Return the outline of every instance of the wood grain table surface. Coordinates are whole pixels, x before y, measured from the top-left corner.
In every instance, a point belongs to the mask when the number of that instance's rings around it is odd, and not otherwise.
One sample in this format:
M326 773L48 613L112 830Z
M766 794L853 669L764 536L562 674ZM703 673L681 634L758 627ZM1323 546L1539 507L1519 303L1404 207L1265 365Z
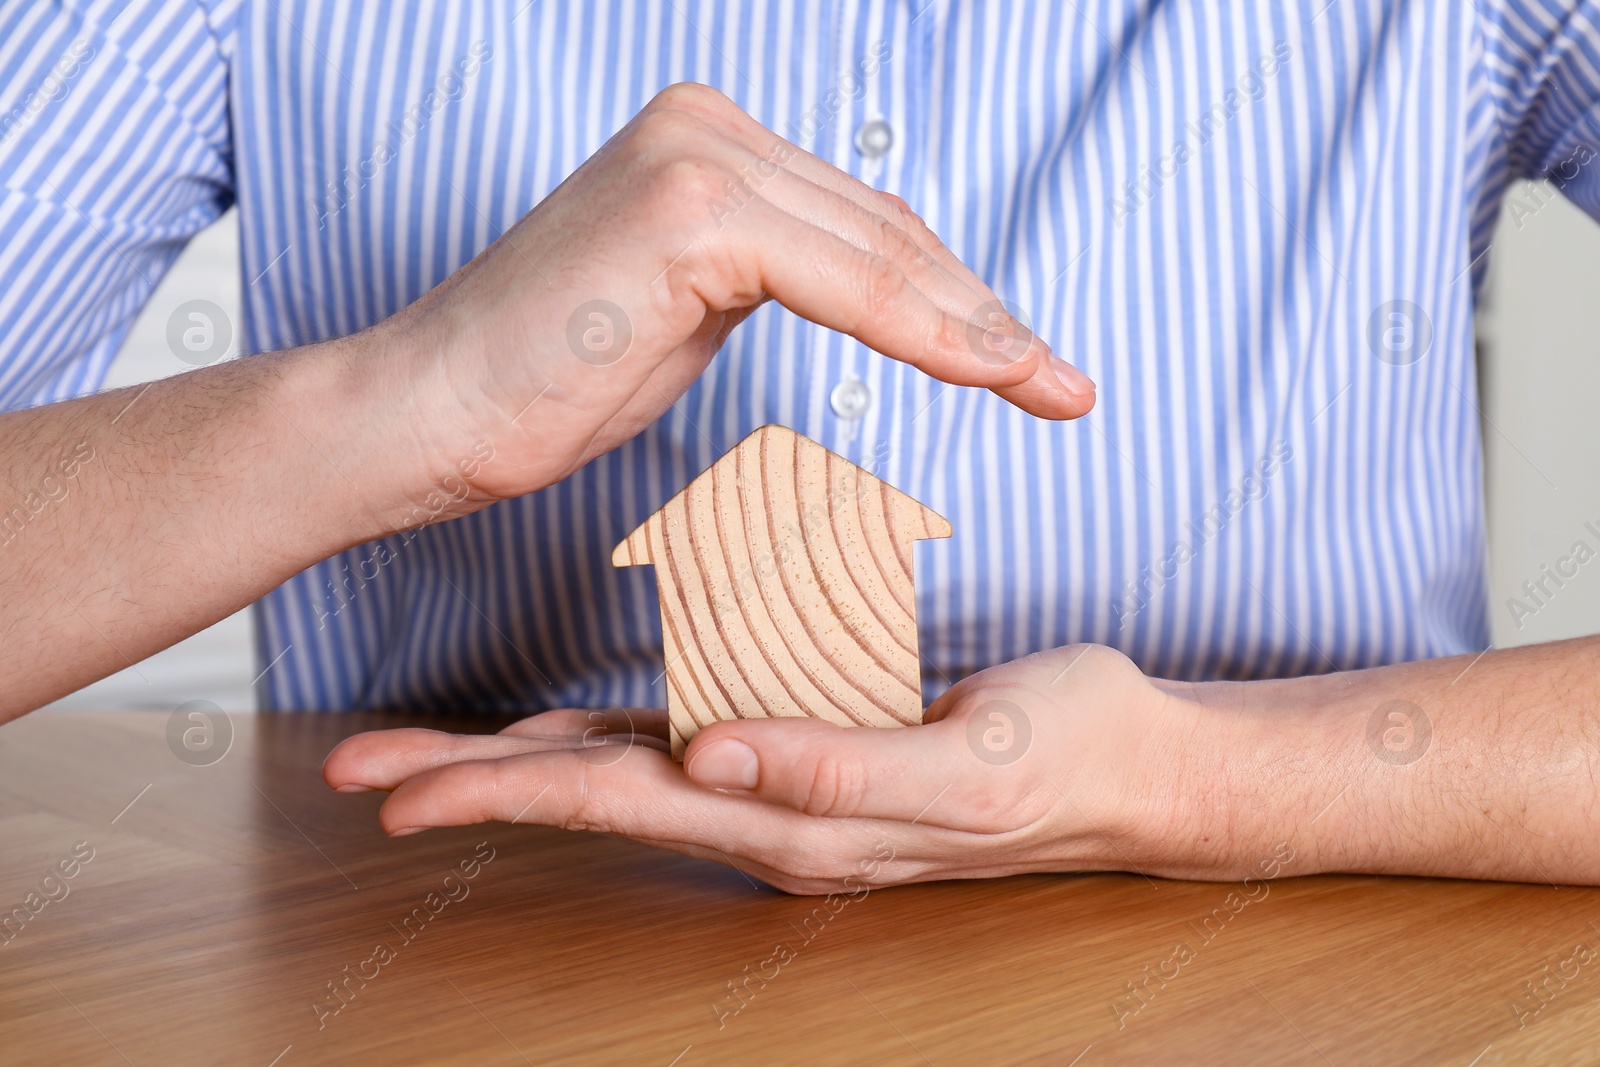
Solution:
M1290 877L1248 886L1150 880L1138 875L1039 876L882 889L834 901L784 896L725 868L603 837L496 824L387 839L376 828L377 795L333 795L319 780L320 760L341 737L364 728L430 723L391 715L234 715L232 744L215 764L192 766L168 742L168 715L45 713L0 728L0 906L12 919L0 937L0 1063L65 1065L542 1064L1078 1064L1435 1064L1600 1063L1600 891L1565 887L1357 877Z

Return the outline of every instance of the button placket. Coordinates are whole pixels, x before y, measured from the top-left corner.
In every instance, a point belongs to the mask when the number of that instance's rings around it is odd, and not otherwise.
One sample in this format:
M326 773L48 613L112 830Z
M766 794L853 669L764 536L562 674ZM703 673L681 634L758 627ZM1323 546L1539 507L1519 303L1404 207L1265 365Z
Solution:
M839 11L839 32L835 45L834 65L842 85L847 75L852 88L833 142L841 166L869 186L878 187L897 157L892 155L900 138L888 117L889 107L884 95L885 80L893 77L892 50L886 45L894 31L894 22L884 11L903 0L844 0ZM875 394L863 377L876 377L876 369L862 362L878 358L858 344L845 338L834 371L837 376L827 394L829 407L836 418L835 437L846 456L863 439L869 419L876 424L881 414L873 411Z

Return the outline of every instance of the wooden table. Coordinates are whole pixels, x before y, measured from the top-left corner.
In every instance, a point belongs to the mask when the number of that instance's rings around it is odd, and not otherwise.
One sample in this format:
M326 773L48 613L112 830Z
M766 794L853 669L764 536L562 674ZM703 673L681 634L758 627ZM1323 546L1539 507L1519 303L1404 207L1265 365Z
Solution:
M0 951L0 1064L409 1064L975 1064L1250 1063L1471 1065L1600 1062L1600 958L1572 962L1574 946L1600 947L1600 890L1362 877L1283 878L1233 914L1224 903L1240 886L1152 881L1136 875L1034 877L877 890L818 915L819 900L782 896L724 868L606 838L502 824L386 840L375 826L379 795L336 796L319 781L320 759L347 732L418 720L350 715L234 716L232 748L212 766L190 766L168 746L166 714L45 714L0 727L0 908L24 908ZM1528 980L1543 981L1544 1003L1529 994Z

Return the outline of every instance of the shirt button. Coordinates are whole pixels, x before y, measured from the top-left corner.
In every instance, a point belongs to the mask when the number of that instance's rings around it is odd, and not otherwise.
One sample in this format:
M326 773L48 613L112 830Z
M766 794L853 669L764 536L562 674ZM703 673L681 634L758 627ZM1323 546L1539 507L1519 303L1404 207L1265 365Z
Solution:
M854 138L855 147L866 158L875 159L887 154L894 144L894 130L884 119L874 119L866 122L857 129Z
M837 417L846 420L852 420L862 417L870 407L872 398L870 390L865 383L857 379L848 379L838 383L830 393L830 404Z

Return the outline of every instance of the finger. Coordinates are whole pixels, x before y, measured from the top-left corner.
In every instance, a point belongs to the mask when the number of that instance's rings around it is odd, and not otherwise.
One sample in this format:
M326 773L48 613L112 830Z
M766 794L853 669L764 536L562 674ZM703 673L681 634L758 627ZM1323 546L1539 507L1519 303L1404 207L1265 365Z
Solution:
M532 738L495 735L462 735L427 729L405 728L361 733L340 742L325 759L322 770L325 782L334 789L344 792L377 789L391 789L406 778L423 770L462 758L508 755L527 751L539 743Z
M983 760L971 749L964 717L904 728L848 728L805 717L734 721L712 723L693 738L685 754L685 774L695 782L714 789L738 790L813 816L879 819L982 832L1007 823L1003 816L1016 804L1033 799L1031 768L1000 767Z
M822 161L796 150L796 156L759 186L760 193L771 202L809 222L846 238L888 227L904 238L907 257L922 260L934 285L929 291L936 299L945 298L965 314L997 296L897 197L890 199Z
M1059 419L1081 416L1094 406L1093 384L1050 351L995 300L963 304L960 314L937 309L909 278L908 271L926 273L930 253L956 275L972 275L910 211L895 225L897 200L888 200L765 130L723 95L703 86L679 84L656 95L634 122L651 122L671 136L701 146L700 158L665 171L660 186L672 199L714 206L717 233L710 241L703 227L696 224L683 248L662 247L672 260L650 283L688 284L706 307L723 310L749 306L770 295L804 317L853 336L877 350L953 384L987 387L1036 416ZM759 195L790 163L798 166L807 185L829 187L875 216L890 208L891 220L876 223L878 230L913 232L910 242L890 234L900 257L870 252L816 226L803 233L804 224ZM713 257L704 270L669 271L696 244Z
M617 835L634 842L731 867L749 881L760 881L792 895L844 894L858 900L875 888L943 878L967 876L953 873L948 856L962 854L951 850L937 860L899 855L881 835L873 841L870 850L846 854L843 865L845 873L837 873L838 864L829 866L836 873L822 874L820 865L814 868L795 861L793 852L781 868L747 856L734 857L719 847L625 835Z
M1044 343L1029 335L1027 348L1007 361L988 358L972 342L972 324L962 317L943 310L913 283L905 268L893 257L864 249L801 220L756 197L740 215L750 217L751 225L739 227L742 256L757 265L760 288L793 312L829 328L847 333L883 354L915 366L948 383L998 389L1022 384L1033 378L1041 362L1053 358ZM1094 397L1069 394L1062 384L1048 402L1040 402L1035 394L1024 394L1030 413L1049 418L1069 418L1087 412Z
M955 385L1012 386L1027 379L1045 346L1023 348L1008 360L986 359L968 343L965 315L945 315L911 280L910 273L927 273L927 256L902 234L889 233L877 240L878 251L868 250L866 238L854 243L783 209L751 188L720 177L748 167L750 155L720 137L721 131L695 117L687 122L700 132L702 166L678 168L676 197L713 204L720 209L714 230L707 230L699 219L685 231L689 245L717 255L705 271L658 272L657 278L689 281L703 305L715 310L743 309L769 296L803 317L854 336L887 355L907 361ZM813 199L828 195L812 183L784 176L792 188L804 187ZM895 231L879 222L873 230ZM846 203L835 195L830 203Z
M776 205L799 218L858 247L891 260L943 313L959 317L965 324L965 344L984 363L1003 364L1025 358L1035 359L1033 374L1021 383L994 388L1005 400L1031 412L1051 417L1077 417L1093 407L1096 389L1092 380L1058 357L1017 320L996 295L952 255L916 220L917 224L946 255L935 255L886 213L861 207L857 202L797 177L779 176L762 190Z
M700 100L688 103L686 108L739 145L747 155L739 169L748 184L764 189L764 181L782 174L794 176L848 200L875 216L886 219L908 233L915 243L955 278L961 280L972 292L988 294L971 306L995 295L923 222L900 197L874 189L861 180L773 132L730 101L703 94Z
M809 213L798 204L782 203L786 186L813 186L851 204L876 225L890 225L902 233L942 283L929 293L937 300L943 291L957 292L958 308L973 326L971 334L981 344L1000 345L991 355L1003 359L1006 351L1019 354L1028 348L1029 330L1008 311L996 295L932 230L905 200L893 194L874 189L857 178L773 133L731 102L708 96L689 105L710 127L723 131L748 154L739 167L747 183L784 207L827 229L834 212ZM995 389L1005 399L1028 410L1048 401L1062 388L1080 401L1072 407L1080 415L1093 406L1095 387L1088 377L1065 361L1042 361L1027 385ZM1005 320L1004 329L996 329L995 317Z
M822 820L749 797L709 791L689 782L669 756L633 748L619 761L607 763L608 752L592 750L555 751L499 759L456 762L426 771L398 786L379 812L384 831L396 835L434 826L471 824L494 820L615 834L695 853L736 865L755 863L795 876L836 879L858 868L860 857L871 855L880 840L897 855L948 855L954 846L949 831L918 827L912 841L902 827L873 820Z
M801 178L782 174L762 190L762 195L777 207L814 226L862 248L893 260L938 307L966 318L986 302L997 300L995 294L973 276L962 277L948 268L916 241L915 236L880 213L872 212L852 200Z
M340 792L391 790L408 778L426 770L460 760L496 758L535 752L629 744L629 734L597 732L597 724L535 716L499 734L468 735L413 728L367 732L347 739L334 748L323 763L323 777L329 786ZM636 734L639 740L665 750L665 739L648 741Z
M609 708L605 709L555 709L514 723L501 730L499 734L547 739L560 738L576 741L588 740L592 743L600 738L665 743L668 737L667 711L656 708Z
M469 824L496 820L668 839L695 839L696 823L712 825L727 819L734 805L755 803L694 789L691 797L677 765L663 753L638 748L615 753L598 750L569 749L508 757L458 761L428 769L398 785L379 817L387 833L409 828Z

